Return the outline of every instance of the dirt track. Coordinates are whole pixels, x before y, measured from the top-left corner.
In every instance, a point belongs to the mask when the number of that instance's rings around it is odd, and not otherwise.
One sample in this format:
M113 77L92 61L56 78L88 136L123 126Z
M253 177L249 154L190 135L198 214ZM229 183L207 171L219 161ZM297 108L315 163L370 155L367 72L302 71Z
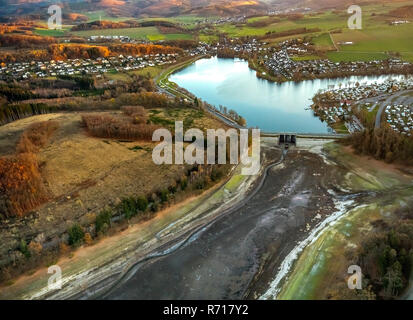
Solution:
M228 299L255 298L257 293L262 292L275 273L279 264L296 242L304 238L313 225L335 210L329 191L333 185L325 185L324 177L332 177L332 168L326 164L320 156L304 150L289 150L284 161L279 165L270 169L262 187L246 204L217 220L178 249L172 248L170 253L160 258L151 259L144 263L137 265L114 287L101 298L112 299ZM265 150L267 158L276 161L280 156L280 151L269 145ZM331 184L335 179L329 179Z

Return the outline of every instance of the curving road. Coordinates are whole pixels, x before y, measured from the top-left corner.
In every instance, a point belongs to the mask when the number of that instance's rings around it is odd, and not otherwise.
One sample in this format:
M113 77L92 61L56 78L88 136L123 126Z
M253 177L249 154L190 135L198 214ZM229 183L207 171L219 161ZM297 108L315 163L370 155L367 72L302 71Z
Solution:
M389 105L393 104L393 101L396 101L399 97L404 95L406 92L406 90L403 90L389 96L386 100L382 102L377 113L375 121L375 128L380 128L381 124L382 114L385 108Z

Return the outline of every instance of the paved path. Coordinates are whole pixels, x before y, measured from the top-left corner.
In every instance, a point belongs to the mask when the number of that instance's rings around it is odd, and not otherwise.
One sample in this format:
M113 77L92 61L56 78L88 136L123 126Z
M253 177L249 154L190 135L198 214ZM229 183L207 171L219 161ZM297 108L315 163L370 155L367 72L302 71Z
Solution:
M376 116L375 124L375 128L380 128L381 124L381 123L382 114L387 105L391 105L393 100L396 99L402 95L407 91L403 90L402 90L390 96L384 101L381 104Z
M335 42L332 36L331 32L329 32L329 35L332 42L337 52L339 52L340 51Z

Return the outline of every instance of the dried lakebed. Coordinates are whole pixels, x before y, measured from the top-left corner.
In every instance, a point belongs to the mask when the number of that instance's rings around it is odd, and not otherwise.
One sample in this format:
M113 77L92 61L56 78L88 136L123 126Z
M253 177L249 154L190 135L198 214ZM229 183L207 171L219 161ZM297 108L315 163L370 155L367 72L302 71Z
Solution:
M301 258L323 233L353 209L379 202L379 198L392 197L412 182L412 176L373 167L372 162L353 161L353 156L345 152L330 140L300 139L296 148L292 148L283 156L275 138L262 138L262 157L263 163L260 175L255 177L241 177L238 168L234 171L232 178L221 187L178 208L173 208L142 225L133 226L121 234L110 237L91 247L85 247L72 258L59 261L63 274L63 288L52 292L47 289L47 269L23 278L0 293L3 298L22 299L242 299L274 299L290 283L285 281L293 274L295 279L301 277L297 273L303 263Z
M312 232L320 231L342 213L369 198L374 199L375 192L357 192L353 194L342 191L338 183L346 175L346 170L326 161L322 156L308 150L308 147L292 149L283 158L274 140L264 146L266 157L275 160L276 165L267 166L265 178L262 182L241 206L236 206L211 223L197 230L188 241L165 247L161 254L152 257L135 265L122 278L100 295L93 297L108 299L230 299L257 298L263 295L273 284L279 273L278 269L288 258L292 263L291 254L298 255L296 245L312 237ZM286 273L290 270L284 268L280 272ZM267 293L263 298L272 298Z

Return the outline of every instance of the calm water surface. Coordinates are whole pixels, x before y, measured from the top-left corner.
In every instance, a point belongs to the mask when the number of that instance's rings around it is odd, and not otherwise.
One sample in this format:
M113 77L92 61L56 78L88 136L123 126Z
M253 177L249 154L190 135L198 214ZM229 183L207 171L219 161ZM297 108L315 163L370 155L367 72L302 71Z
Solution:
M385 81L390 76L358 77L353 77L341 79L312 80L299 82L288 82L280 84L257 78L254 70L250 69L247 62L239 59L223 59L214 57L209 59L202 59L170 76L170 80L176 83L207 102L218 107L220 104L236 111L246 119L249 127L257 127L266 132L326 133L331 131L327 125L314 116L312 111L308 109L311 104L312 97L321 89L338 87L340 83L344 86L354 85L357 81L361 84L375 82L379 83ZM402 78L402 76L392 76L392 78Z

